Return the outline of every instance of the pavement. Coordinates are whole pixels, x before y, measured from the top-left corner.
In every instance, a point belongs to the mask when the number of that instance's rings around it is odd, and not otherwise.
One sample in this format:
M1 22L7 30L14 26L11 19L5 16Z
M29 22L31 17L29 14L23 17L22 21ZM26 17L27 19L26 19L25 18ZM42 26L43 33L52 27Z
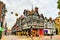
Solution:
M60 40L60 36L58 35L52 36L52 39L49 37L51 36L47 36L37 37L31 37L23 36L11 35L7 36L3 35L1 40L55 40Z

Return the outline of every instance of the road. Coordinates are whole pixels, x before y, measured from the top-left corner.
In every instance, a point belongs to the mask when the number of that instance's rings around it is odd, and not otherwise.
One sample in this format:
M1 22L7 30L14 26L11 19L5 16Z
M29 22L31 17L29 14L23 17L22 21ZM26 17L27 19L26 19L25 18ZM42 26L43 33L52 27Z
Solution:
M0 40L32 40L32 38L31 37L23 36L17 36L13 35L5 36L6 35L2 36L2 39ZM50 39L50 36L46 37L48 36L45 36L41 37L33 37L33 40L56 40L60 40L60 36L53 36L52 39Z

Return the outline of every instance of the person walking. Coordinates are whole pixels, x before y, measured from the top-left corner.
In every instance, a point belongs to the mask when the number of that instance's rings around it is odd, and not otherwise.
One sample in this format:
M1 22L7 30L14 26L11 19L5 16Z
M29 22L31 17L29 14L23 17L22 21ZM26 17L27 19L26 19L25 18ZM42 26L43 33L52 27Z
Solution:
M7 30L5 28L4 33L6 36L7 34Z

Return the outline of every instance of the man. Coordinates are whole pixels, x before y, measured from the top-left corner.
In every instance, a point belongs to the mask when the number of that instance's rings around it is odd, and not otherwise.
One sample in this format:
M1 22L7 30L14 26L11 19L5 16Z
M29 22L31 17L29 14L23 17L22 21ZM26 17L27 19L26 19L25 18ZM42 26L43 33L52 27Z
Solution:
M6 33L3 34L7 35L7 30L5 28L4 32Z

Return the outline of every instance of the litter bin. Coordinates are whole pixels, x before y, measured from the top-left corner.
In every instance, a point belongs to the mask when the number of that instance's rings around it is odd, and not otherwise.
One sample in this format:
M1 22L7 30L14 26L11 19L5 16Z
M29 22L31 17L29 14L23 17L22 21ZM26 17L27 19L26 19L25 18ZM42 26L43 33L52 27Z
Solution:
M2 31L0 31L0 40L2 36Z
M4 28L0 27L0 40L2 36L2 32L4 31Z

